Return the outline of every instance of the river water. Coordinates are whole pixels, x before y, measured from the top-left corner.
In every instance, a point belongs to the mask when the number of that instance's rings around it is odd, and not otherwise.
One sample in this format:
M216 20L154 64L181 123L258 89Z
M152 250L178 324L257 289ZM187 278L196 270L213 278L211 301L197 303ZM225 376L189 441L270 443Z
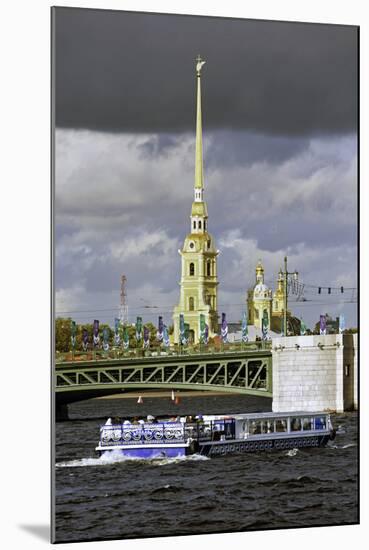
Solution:
M94 399L69 406L71 420L56 424L56 453L55 524L56 542L100 540L255 530L278 528L350 524L358 522L358 481L357 412L332 415L333 425L340 431L336 438L328 447L265 453L229 455L210 459L196 455L184 458L146 461L122 459L113 453L108 457L98 458L94 450L99 438L99 427L109 415L128 416L155 414L215 414L271 410L271 400L245 396L215 396L183 397L180 404L176 405L167 397L144 397L144 403L138 406L137 399Z

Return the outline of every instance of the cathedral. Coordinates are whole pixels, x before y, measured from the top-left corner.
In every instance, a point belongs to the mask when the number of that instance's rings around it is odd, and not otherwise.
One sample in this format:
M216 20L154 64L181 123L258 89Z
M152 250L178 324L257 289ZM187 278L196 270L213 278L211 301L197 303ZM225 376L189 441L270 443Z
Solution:
M253 325L258 328L262 329L262 320L267 314L268 322L268 329L280 331L281 323L283 318L285 297L284 276L282 269L279 270L276 288L274 294L265 283L264 278L264 269L260 259L256 267L256 281L254 287L248 290L247 297L248 325ZM288 318L291 314L287 309Z
M179 343L180 325L180 314L184 316L185 323L189 325L189 338L192 343L198 343L200 339L200 316L203 315L209 331L209 336L215 335L218 330L217 291L218 284L217 273L217 257L219 253L215 246L214 239L208 231L208 213L204 195L203 155L202 140L201 82L201 69L205 62L199 56L196 61L197 99L196 132L195 167L194 196L190 216L190 231L185 238L183 246L179 252L181 259L180 302L174 309L173 319L174 323L174 342Z
M196 66L197 95L194 193L190 217L190 230L185 239L182 249L178 250L181 257L180 301L173 312L173 343L180 343L181 321L186 326L190 343L196 344L200 342L200 324L201 320L208 326L208 336L212 337L219 333L218 321L217 302L218 281L217 276L217 259L219 252L216 248L214 239L208 230L208 214L207 207L204 197L204 181L202 135L201 82L201 71L205 61L198 56ZM256 281L254 287L248 290L246 300L246 309L248 313L248 325L252 325L261 330L264 318L264 327L280 332L284 313L285 293L284 274L281 269L278 274L276 289L274 293L269 289L264 280L264 269L260 260L256 267ZM291 316L288 310L286 316Z

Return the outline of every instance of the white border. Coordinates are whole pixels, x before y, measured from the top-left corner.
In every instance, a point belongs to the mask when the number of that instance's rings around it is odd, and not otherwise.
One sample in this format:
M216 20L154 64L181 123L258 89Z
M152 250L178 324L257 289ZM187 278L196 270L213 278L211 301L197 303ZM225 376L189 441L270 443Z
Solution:
M4 435L10 433L11 425L22 442L21 446L8 448L2 455L2 538L4 547L36 548L45 545L46 541L20 526L35 526L35 531L44 532L49 522L49 371L50 367L49 344L49 264L50 260L49 169L50 7L52 3L46 0L33 1L4 2L1 9L1 107L2 176L1 181L2 266L1 271L2 368L3 384L2 398ZM364 206L369 204L368 181L368 115L369 17L364 2L357 0L346 2L314 0L266 0L225 3L186 1L157 1L83 1L77 2L60 0L56 5L178 13L349 24L361 24L361 207L362 213L361 244L361 310L367 315L368 254L364 250L368 235ZM369 531L364 524L369 516L368 497L368 432L361 435L361 473L362 483L361 526L320 528L250 533L123 541L125 548L159 550L170 549L175 542L177 550L208 544L220 549L224 544L256 546L266 548L285 547L311 550L313 544L319 548L334 544L337 550L358 545ZM368 418L368 382L367 345L362 337L361 365L362 419ZM85 543L83 547L109 548L120 545L122 541ZM368 323L362 318L361 334L368 334ZM39 437L35 446L35 423ZM70 543L69 548L80 547Z

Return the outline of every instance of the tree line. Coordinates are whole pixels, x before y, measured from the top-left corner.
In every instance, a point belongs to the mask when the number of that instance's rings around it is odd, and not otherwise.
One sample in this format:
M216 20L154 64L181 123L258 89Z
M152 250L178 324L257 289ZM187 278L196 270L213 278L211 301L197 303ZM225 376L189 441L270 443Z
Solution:
M55 319L55 350L58 352L67 352L71 350L72 346L71 340L72 334L72 318L61 318L59 317ZM76 324L76 337L75 350L81 350L83 341L82 342L83 331L87 329L89 345L92 345L93 337L93 323L87 323L85 324ZM111 328L109 324L100 323L99 327L100 343L103 341L103 332L106 327L108 329L109 339L109 347L115 346L114 335L114 329ZM147 327L150 333L150 347L158 344L156 338L157 328L153 323L149 322L142 325ZM129 339L129 348L136 348L136 330L134 325L128 325L127 328ZM173 325L168 328L169 334L173 332ZM120 332L121 340L122 338L122 333ZM142 329L142 339L143 337L143 328ZM141 339L141 347L143 341Z

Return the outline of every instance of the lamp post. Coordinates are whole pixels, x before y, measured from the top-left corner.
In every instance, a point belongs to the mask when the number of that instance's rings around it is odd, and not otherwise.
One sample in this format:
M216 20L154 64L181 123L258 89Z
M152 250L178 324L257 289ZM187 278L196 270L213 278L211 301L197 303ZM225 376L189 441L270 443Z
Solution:
M298 272L296 271L292 272L288 272L287 265L287 256L285 256L284 261L284 310L283 325L284 335L287 336L287 316L288 298L287 294L288 294L287 290L288 284L288 275L292 275L297 282L298 276Z

